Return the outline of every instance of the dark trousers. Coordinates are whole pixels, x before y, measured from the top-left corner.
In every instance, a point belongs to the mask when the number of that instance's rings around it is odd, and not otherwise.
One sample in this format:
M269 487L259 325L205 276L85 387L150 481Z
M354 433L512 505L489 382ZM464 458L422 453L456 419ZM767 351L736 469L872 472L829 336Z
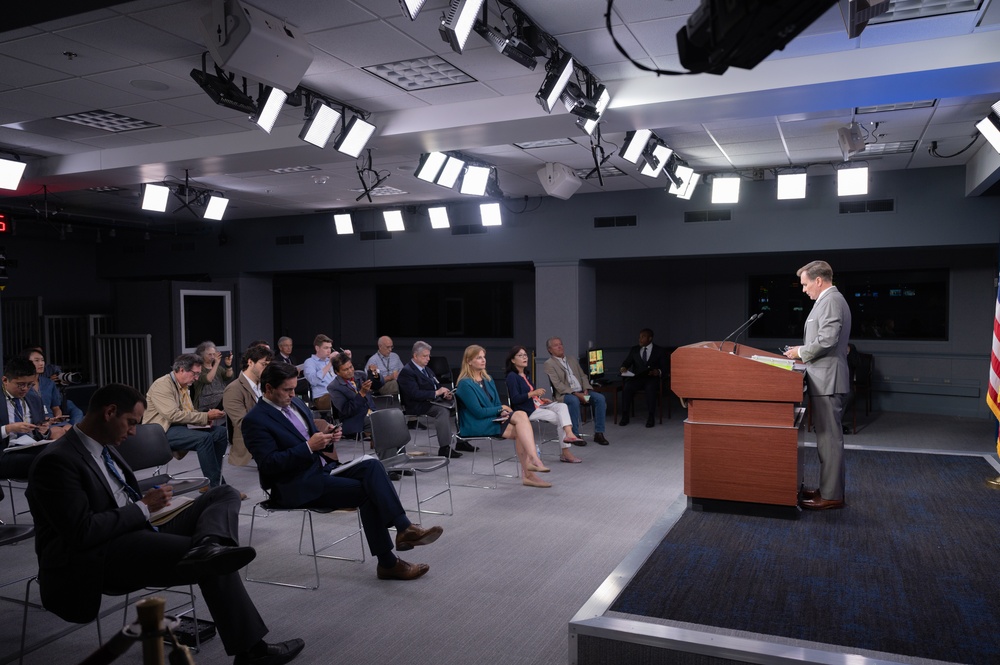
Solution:
M109 546L103 573L103 592L112 595L120 595L146 587L198 584L227 653L231 655L244 652L263 638L268 630L244 587L238 572L217 576L199 578L177 571L176 564L189 551L193 544L209 536L224 544L238 545L238 513L241 502L238 491L228 486L220 486L200 495L191 506L155 531L147 529L127 533L115 539Z
M656 413L659 384L659 377L654 377L646 376L644 377L636 377L626 378L623 385L623 403L622 418L627 419L630 417L631 407L634 397L637 392L644 392L647 410L647 419L653 419Z
M394 526L401 531L410 525L396 492L381 463L374 460L366 460L337 475L328 475L323 478L324 491L321 496L301 507L342 509L347 508L358 508L371 553L376 557L393 550L393 541L389 535L388 528Z

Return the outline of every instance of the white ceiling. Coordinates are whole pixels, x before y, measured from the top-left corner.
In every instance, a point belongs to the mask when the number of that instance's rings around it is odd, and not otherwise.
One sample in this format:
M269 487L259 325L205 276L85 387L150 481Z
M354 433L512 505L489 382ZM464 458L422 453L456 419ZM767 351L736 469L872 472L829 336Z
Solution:
M190 176L201 186L225 191L233 202L226 218L275 216L372 205L354 202L360 185L355 160L328 148L321 150L298 140L304 109L286 106L269 136L238 112L214 104L189 76L205 49L196 21L211 8L209 0L137 0L0 33L0 126L0 149L19 153L30 165L19 190L0 194L0 208L23 212L31 202L39 209L45 187L49 207L76 215L155 224L194 218L187 211L158 216L138 210L140 184ZM965 164L985 143L982 138L955 158L939 159L927 154L933 140L942 154L959 153L977 134L974 126L1000 97L1000 36L997 13L988 2L958 2L967 12L869 25L861 37L849 40L836 5L785 47L752 70L729 69L724 75L657 76L637 69L616 50L604 26L605 0L524 0L518 5L607 86L614 97L601 125L607 154L616 153L627 130L650 127L696 170L707 173L810 165L810 173L829 173L842 158L835 130L851 122L878 123L877 142L917 141L913 153L867 159L873 171ZM547 162L559 162L575 169L593 166L589 140L561 108L547 116L533 98L544 76L544 60L533 72L500 55L474 33L464 54L455 54L436 31L446 0L430 0L413 23L402 15L397 0L253 0L249 3L300 28L315 52L301 85L372 113L378 130L370 145L375 169L404 194L374 198L376 207L467 198L412 176L422 151L458 150L496 164L502 192L515 199L545 194L535 173ZM635 61L663 69L679 69L675 34L699 3L694 0L616 0L612 14L615 35ZM474 82L408 93L363 71L360 67L436 54L474 78ZM61 139L66 123L45 120L55 115L102 109L161 125L151 129ZM616 155L610 162L625 171L625 176L586 180L578 194L667 186L666 178L648 179ZM857 106L906 103L933 98L934 107L855 116ZM512 144L554 138L571 138L573 145L523 150ZM317 171L275 175L269 169L307 165ZM101 185L124 188L111 194L87 190ZM30 132L7 126L34 122ZM500 24L491 1L492 23Z

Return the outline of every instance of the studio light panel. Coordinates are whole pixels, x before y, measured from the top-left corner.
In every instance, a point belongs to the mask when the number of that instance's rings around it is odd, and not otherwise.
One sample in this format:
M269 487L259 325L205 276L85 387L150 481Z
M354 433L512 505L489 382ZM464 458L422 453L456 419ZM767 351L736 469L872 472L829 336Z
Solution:
M0 158L0 189L16 190L18 187L27 163Z

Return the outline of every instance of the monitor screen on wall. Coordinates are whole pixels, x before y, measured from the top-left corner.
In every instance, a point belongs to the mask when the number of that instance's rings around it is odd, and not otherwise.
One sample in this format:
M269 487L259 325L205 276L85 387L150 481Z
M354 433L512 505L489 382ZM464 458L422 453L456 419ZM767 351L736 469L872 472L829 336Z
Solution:
M180 301L180 323L182 352L187 353L193 352L200 343L207 340L213 341L220 351L232 351L232 321L231 292L225 291L180 289L179 293Z
M851 340L895 339L900 340L947 340L949 331L949 274L946 268L920 270L868 271L834 273L834 283L847 301L852 313ZM799 278L793 275L753 275L749 279L749 313L766 312L764 316L751 327L749 336L753 338L801 339L805 321L813 302L803 293Z

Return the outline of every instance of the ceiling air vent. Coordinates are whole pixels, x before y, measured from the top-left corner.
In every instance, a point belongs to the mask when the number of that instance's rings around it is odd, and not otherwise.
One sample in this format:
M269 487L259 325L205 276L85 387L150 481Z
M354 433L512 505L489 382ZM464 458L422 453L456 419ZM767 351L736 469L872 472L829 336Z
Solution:
M878 200L845 201L839 202L839 210L840 214L851 214L881 212L894 212L894 199L880 199Z
M360 240L364 241L383 240L392 240L392 232L384 230L377 230L375 231L362 231L360 234Z
M279 236L275 238L275 244L279 246L286 245L300 245L304 244L304 235L290 235L288 236Z
M594 228L633 227L637 226L637 216L632 215L628 216L620 216L598 217L594 217Z
M726 209L697 211L685 211L684 223L690 223L721 221L731 221L731 210Z

